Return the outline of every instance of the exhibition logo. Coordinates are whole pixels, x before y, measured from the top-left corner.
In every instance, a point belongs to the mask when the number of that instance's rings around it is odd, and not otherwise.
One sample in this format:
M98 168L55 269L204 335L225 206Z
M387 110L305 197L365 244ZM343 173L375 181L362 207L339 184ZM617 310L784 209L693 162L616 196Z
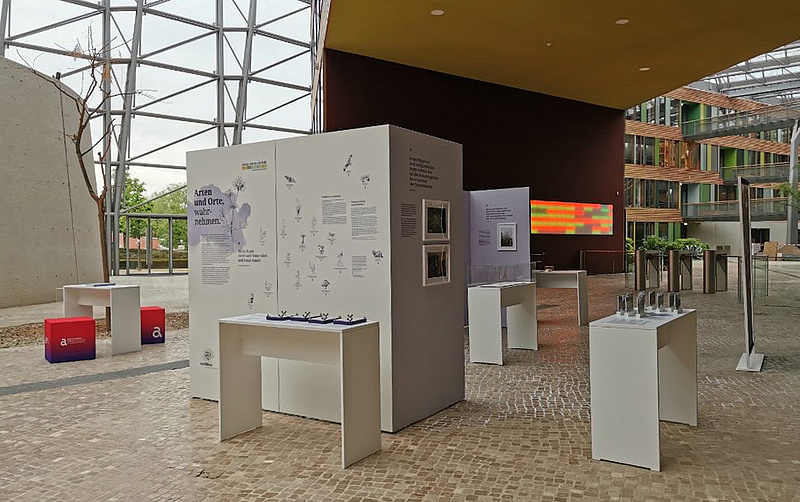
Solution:
M153 329L151 336L155 339L158 339L163 337L163 334L162 334L159 326L155 326Z
M63 338L62 337L60 344L62 347L66 347L68 344L67 340Z
M261 161L251 162L242 164L241 169L244 171L257 171L264 170L268 169L268 165L267 161L263 160Z

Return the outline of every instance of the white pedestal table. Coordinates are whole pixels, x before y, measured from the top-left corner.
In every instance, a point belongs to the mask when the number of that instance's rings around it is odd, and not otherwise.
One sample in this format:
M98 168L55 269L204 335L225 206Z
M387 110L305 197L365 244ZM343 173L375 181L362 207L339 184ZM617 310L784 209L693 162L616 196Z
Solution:
M507 307L507 336L508 348L531 349L538 350L537 325L536 282L503 282L480 285L468 288L468 304L470 355L470 362L489 363L503 365L502 342L502 327L501 312L503 307Z
M262 426L261 356L318 363L338 366L340 379L340 395L342 467L345 468L381 449L380 365L379 350L379 322L370 322L351 326L288 321L271 321L266 319L266 314L251 314L219 319L219 436L221 441Z
M585 325L589 323L588 310L588 301L587 274L585 270L564 270L542 271L534 271L537 284L537 288L570 289L576 289L578 306L578 325Z
M63 305L65 317L93 317L93 306L111 307L111 327L112 355L127 353L141 350L141 336L140 289L138 285L124 285L118 284L104 285L81 284L77 285L64 285L63 290Z
M660 443L659 420L697 426L697 316L695 310L687 310L679 314L667 313L650 315L642 318L613 315L590 323L590 372L592 455L594 459L605 460L660 470Z

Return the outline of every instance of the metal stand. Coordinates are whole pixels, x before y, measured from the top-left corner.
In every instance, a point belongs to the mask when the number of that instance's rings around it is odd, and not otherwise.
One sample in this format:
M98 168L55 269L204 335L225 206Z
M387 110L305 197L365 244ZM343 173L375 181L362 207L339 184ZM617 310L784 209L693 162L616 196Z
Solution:
M760 372L762 368L764 358L764 354L752 353L753 354L743 353L741 356L736 369L737 371Z
M716 250L705 250L703 254L703 293L708 294L712 294L716 292Z
M670 250L668 253L668 261L667 290L670 292L679 292L680 290L681 269L680 256L680 251L676 250Z

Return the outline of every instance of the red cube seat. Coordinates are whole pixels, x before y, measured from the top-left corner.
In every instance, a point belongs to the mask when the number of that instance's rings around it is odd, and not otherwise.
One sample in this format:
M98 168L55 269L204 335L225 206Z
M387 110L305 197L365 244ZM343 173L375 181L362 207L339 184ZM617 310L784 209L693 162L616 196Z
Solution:
M165 343L165 309L157 306L146 306L140 308L141 328L141 344Z
M70 317L66 318L59 318L45 319L44 323L45 335L45 358L51 363L95 359L96 355L95 334L95 320L91 317Z

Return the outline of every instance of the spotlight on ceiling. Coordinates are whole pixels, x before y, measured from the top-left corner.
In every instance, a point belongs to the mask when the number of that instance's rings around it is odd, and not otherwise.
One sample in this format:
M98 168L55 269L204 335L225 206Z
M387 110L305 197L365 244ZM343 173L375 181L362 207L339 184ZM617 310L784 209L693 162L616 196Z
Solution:
M441 16L445 14L444 10L439 9L435 9L430 11L430 14L434 16Z
M650 71L651 68L649 67L640 67L639 70L641 72L645 72Z
M552 47L553 43L552 45L552 42L547 42L544 44L548 47Z
M622 19L617 19L615 22L615 24L620 25L624 25L629 23L630 21L629 19L621 18Z

